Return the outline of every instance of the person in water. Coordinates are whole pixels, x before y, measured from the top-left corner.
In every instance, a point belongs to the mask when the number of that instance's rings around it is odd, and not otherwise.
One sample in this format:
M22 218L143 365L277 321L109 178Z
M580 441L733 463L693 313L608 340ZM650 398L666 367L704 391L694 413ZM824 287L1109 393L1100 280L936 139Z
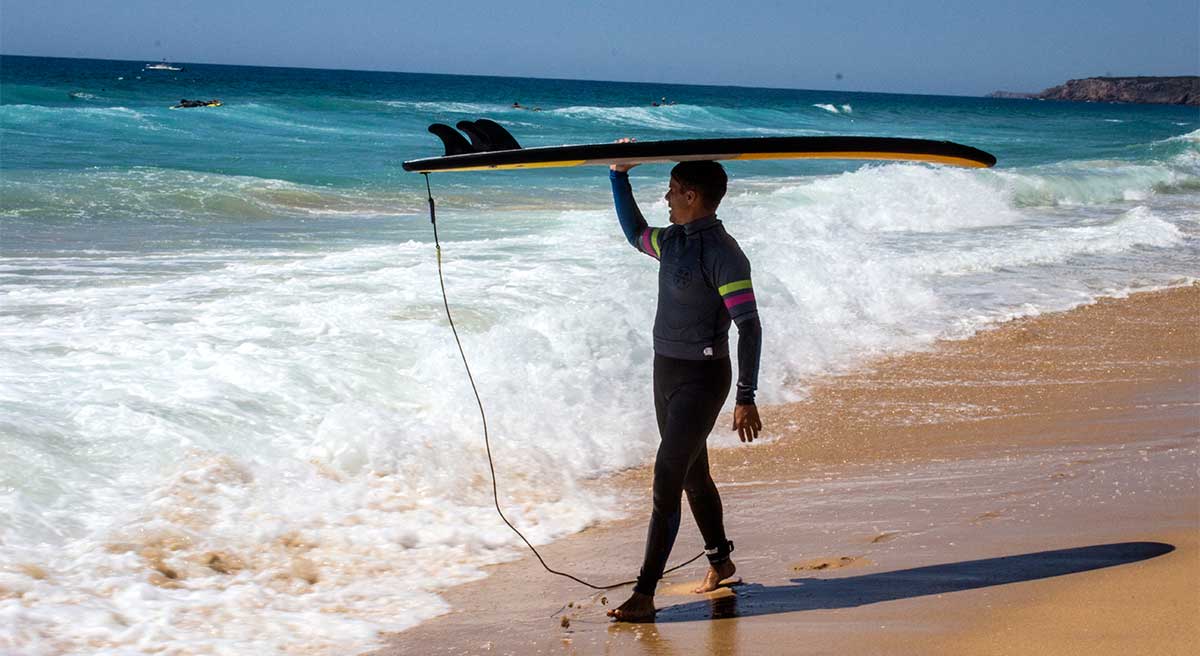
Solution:
M218 99L212 99L207 101L197 100L181 99L179 104L178 104L173 107L178 108L214 107L224 104Z
M743 442L752 442L763 428L755 403L762 334L752 285L749 261L715 214L726 191L727 177L722 165L711 161L681 162L672 171L666 196L671 227L649 228L634 199L627 171L635 165L611 165L610 176L616 211L624 235L634 248L659 261L657 310L654 328L653 396L660 439L654 469L652 510L643 563L631 598L607 614L619 621L647 621L657 612L652 598L662 576L679 527L682 493L686 493L691 510L702 535L710 567L695 593L712 591L737 571L730 554L734 547L725 534L721 499L709 471L706 440L728 395L731 381L728 332L731 322L738 327L738 371L733 427Z

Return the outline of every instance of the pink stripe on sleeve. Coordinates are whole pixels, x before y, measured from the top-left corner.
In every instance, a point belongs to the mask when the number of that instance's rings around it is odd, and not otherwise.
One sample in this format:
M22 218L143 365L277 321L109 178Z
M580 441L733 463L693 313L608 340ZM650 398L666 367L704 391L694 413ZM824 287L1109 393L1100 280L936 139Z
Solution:
M732 310L736 306L749 302L754 302L755 299L753 291L746 291L728 297L723 300L728 310Z
M646 228L642 234L642 248L643 252L653 257L657 257L653 249L651 241L652 232L652 228Z

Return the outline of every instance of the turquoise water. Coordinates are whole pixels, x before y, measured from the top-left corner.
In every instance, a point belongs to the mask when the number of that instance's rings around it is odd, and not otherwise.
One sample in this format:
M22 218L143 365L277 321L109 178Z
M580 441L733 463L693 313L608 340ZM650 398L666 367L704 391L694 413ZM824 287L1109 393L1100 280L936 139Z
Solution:
M959 338L1009 318L1074 307L1096 298L1190 282L1200 270L1200 119L1195 108L1061 103L971 98L195 65L181 72L144 71L144 63L3 57L0 68L0 452L0 641L28 653L94 653L97 638L124 654L148 644L198 653L265 653L300 648L338 655L376 644L380 630L400 630L446 610L438 591L482 575L481 566L519 556L522 547L495 516L474 402L441 313L423 177L402 171L401 161L441 154L426 125L489 116L529 146L639 139L771 135L871 135L950 139L994 153L1000 162L992 171L856 162L729 162L732 183L719 214L751 259L765 334L759 397L764 404L796 400L812 378L944 338ZM647 403L655 269L623 241L612 212L606 170L590 168L433 175L450 297L489 415L503 502L532 541L544 543L619 514L619 501L587 492L581 483L649 460L658 440ZM666 165L634 168L634 191L651 223L664 224ZM220 108L169 110L181 98L223 100ZM715 449L737 445L723 432L709 439ZM679 552L692 551L696 536L680 536Z
M62 219L87 218L74 237L121 244L120 224L132 221L168 241L180 226L172 224L161 236L149 214L205 223L328 213L356 216L394 215L421 210L420 177L401 171L400 161L441 154L439 142L425 131L427 124L487 116L506 124L525 146L602 142L628 135L642 140L712 136L861 134L957 140L997 154L1006 169L1099 159L1132 162L1164 159L1185 146L1159 143L1200 127L1195 108L1091 104L1054 104L1012 100L833 92L196 65L182 72L144 71L140 62L4 57L0 101L3 113L4 216L31 220L7 223L6 249L29 240L58 242L63 235L43 232ZM603 175L587 169L492 174L443 174L434 180L442 194L468 194L471 202L500 204L601 201L605 185L580 183ZM729 165L734 176L806 176L858 169L859 163L761 162ZM218 98L227 103L223 108L171 111L178 98ZM204 238L241 231L192 226ZM289 229L258 224L252 240ZM649 104L665 95L678 104L655 108ZM514 99L544 112L512 110ZM353 236L372 232L356 225Z

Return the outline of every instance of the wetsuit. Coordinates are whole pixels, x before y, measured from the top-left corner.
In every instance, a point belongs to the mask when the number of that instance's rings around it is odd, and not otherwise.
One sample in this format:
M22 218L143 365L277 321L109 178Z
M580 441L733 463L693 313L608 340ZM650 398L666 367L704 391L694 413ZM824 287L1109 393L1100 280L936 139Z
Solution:
M706 442L729 392L731 380L728 333L731 322L739 326L737 396L738 404L754 404L761 347L761 331L747 258L715 215L667 228L650 228L636 205L626 172L610 171L616 213L625 236L635 248L659 261L659 294L654 330L654 403L661 440L655 462L652 511L644 560L635 591L652 596L664 570L679 527L682 492L686 492L711 564L726 561L733 546L724 532L721 499L710 475Z

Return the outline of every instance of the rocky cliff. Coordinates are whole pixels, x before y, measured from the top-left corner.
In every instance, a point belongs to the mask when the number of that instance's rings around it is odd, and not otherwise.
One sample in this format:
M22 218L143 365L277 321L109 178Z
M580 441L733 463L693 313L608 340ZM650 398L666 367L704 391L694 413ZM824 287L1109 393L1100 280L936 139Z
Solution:
M1171 77L1100 77L1070 80L1064 84L1047 89L1040 93L1026 94L1007 92L995 92L989 97L1021 97L1041 99L1089 102L1110 102L1189 105L1200 106L1200 76L1175 76Z

